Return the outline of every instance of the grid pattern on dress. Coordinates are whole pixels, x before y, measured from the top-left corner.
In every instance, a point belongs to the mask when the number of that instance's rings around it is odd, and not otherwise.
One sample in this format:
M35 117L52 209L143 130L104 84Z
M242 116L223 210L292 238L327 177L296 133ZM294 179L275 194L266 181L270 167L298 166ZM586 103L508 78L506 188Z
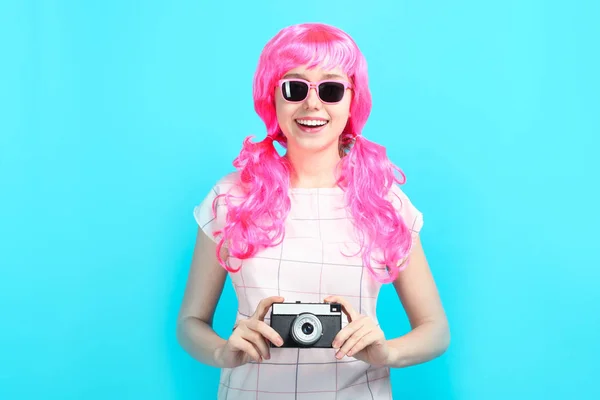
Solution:
M243 267L236 273L229 275L238 299L236 322L253 314L260 300L266 297L280 295L288 302L321 303L327 295L338 295L346 298L359 313L370 316L377 324L376 303L381 284L365 273L360 256L343 256L357 253L359 246L353 235L353 228L343 202L343 192L338 188L325 189L291 189L289 194L292 205L285 227L286 238L280 245L263 250L251 259L240 260L230 256L228 263L234 268ZM261 363L251 362L235 369L222 369L219 390L219 399L303 399L308 397L322 399L391 399L390 371L388 367L375 368L353 357L336 360L334 349L301 349L272 347L270 359ZM218 204L216 218L212 213L212 201L216 196L231 189L237 178L235 173L222 179L194 210L194 215L200 227L215 241L213 232L222 228L225 220L226 208ZM394 186L390 199L415 237L423 225L422 216L398 187ZM377 273L386 273L386 266L375 266ZM348 324L347 317L342 315L342 328ZM270 309L264 321L270 323Z

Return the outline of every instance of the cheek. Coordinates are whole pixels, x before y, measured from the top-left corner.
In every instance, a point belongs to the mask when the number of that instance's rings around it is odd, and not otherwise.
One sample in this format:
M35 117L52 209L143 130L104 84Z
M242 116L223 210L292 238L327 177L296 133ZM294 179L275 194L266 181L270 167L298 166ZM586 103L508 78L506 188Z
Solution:
M278 124L284 135L284 136L288 136L293 126L294 122L293 117L296 110L295 106L285 102L276 103L276 116Z
M330 115L335 122L336 126L339 125L345 125L349 117L349 110L347 106L344 107L338 108L337 108L330 111Z
M350 96L346 96L342 102L338 104L328 107L327 111L331 117L336 119L340 123L345 124L350 114L351 98L352 100L351 94Z
M285 113L285 108L283 103L278 99L276 99L275 106L276 115L278 119L278 120L280 123L283 116Z
M276 112L277 118L280 125L289 125L294 112L294 110L290 108L288 104L281 104L277 106Z
M302 107L301 103L297 104L285 102L284 100L281 100L276 103L276 113L281 123L288 123L293 122L293 118L298 112L300 107Z

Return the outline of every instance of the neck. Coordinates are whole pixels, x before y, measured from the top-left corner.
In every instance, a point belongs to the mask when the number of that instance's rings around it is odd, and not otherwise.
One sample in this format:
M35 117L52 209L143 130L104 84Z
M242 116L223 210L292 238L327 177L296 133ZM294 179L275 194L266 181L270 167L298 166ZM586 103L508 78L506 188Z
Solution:
M292 187L297 188L330 188L336 186L336 169L340 160L340 156L336 145L335 151L328 149L321 152L303 152L300 150L292 148L288 148L285 156L289 161L292 166L290 181Z

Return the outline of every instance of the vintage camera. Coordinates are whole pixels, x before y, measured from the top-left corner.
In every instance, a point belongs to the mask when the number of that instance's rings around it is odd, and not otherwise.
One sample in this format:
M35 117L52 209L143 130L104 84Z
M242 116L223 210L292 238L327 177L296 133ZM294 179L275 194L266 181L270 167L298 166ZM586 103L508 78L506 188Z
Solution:
M337 333L341 330L342 316L342 309L340 303L303 303L297 301L294 303L273 303L272 308L270 326L280 335L284 342L281 348L286 347L291 347L332 348L332 343Z

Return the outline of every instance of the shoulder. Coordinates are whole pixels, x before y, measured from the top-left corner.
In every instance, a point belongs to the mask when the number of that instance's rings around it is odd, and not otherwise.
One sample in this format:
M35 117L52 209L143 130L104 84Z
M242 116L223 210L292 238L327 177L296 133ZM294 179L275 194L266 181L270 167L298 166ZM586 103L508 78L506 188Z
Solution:
M415 234L421 230L423 223L423 214L413 203L409 197L399 185L394 183L391 188L388 194L388 198L394 208L402 218L409 229Z
M240 171L235 171L227 174L218 179L213 185L210 191L209 196L215 197L219 196L224 203L224 195L231 195L229 198L232 200L236 198L243 198L245 194L243 188L242 190Z
M193 213L198 224L213 241L217 242L216 233L222 230L225 225L228 211L227 200L223 195L233 194L234 199L239 191L237 183L239 182L239 172L235 171L227 174L216 181L201 202L194 207Z
M410 200L408 196L404 191L398 184L394 183L389 190L387 198L392 204L395 208L399 210L408 205L405 203L410 203Z
M218 194L222 194L229 193L233 189L237 187L240 181L240 171L233 171L223 176L217 180L212 189Z

